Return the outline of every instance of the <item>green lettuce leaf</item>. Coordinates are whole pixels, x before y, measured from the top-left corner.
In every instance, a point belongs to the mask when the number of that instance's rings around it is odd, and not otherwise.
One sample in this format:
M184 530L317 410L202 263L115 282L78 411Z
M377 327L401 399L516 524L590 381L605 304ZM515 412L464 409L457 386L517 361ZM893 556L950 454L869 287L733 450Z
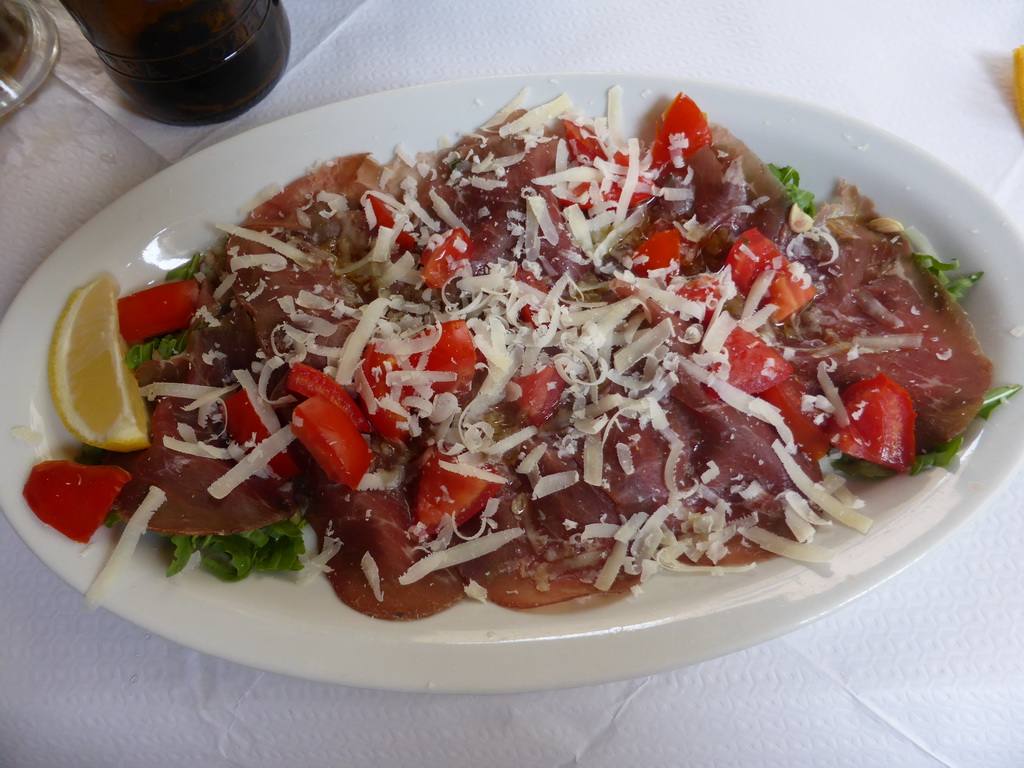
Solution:
M963 437L959 436L937 446L931 451L917 456L909 471L912 476L930 467L947 467L959 451L963 442Z
M993 410L1003 403L1009 398L1017 394L1022 389L1022 385L1009 385L998 387L989 391L984 397L982 406L977 415L986 420L989 418Z
M975 272L951 280L947 273L957 270L959 266L959 260L954 258L951 262L942 262L933 255L922 253L914 253L913 256L916 262L924 269L936 277L939 281L956 300L962 300L968 289L977 284L985 274L981 271Z
M201 253L195 253L190 260L179 266L170 270L166 273L165 280L167 282L190 279L195 277L201 265L202 257Z
M808 191L800 188L800 175L792 166L778 166L769 163L768 167L770 171L785 187L793 203L810 216L816 216L817 208L814 201L814 195Z
M837 458L830 460L830 464L835 470L851 476L874 479L887 478L898 474L895 470L869 461L853 457L846 454L842 454Z
M179 534L168 536L174 547L171 563L167 571L167 576L173 576L182 570L195 553L199 552L200 564L224 581L239 581L254 571L297 571L302 569L301 555L306 552L302 534L303 521L299 515L250 532L226 535L191 536Z
M134 371L145 362L153 359L154 351L163 359L167 359L185 351L188 342L190 331L185 330L177 333L151 339L133 346L127 350L125 360L130 370Z

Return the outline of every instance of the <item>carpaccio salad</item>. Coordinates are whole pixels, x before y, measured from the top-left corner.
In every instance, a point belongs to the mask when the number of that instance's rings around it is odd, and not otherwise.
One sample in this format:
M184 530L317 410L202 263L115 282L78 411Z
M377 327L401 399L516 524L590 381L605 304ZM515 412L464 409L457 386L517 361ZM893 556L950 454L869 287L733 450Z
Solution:
M817 205L791 169L767 165L681 93L668 106L646 140L623 137L615 119L581 116L566 96L528 110L513 102L480 129L439 150L382 164L365 154L336 158L272 194L195 263L195 277L167 283L187 308L169 327L127 331L133 366L152 411L150 448L100 458L128 472L110 507L116 520L128 521L154 486L166 496L146 525L173 542L172 574L199 559L227 579L253 569L311 569L325 572L341 601L365 615L412 620L442 611L467 595L516 610L634 589L660 569L728 569L776 556L819 562L830 554L813 539L818 528L839 523L865 533L871 522L843 480L849 473L897 474L948 461L960 435L986 402L992 369L954 295L977 276L950 283L942 263L916 252L899 222L882 217L855 187L842 183L833 202ZM301 528L308 524L317 536L319 554L303 555ZM145 319L152 288L132 298Z

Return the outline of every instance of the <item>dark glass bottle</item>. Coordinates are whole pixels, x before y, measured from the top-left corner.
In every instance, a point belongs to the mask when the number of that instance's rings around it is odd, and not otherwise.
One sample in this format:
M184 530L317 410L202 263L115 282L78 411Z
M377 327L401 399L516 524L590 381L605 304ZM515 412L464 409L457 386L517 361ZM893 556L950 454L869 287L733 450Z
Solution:
M290 44L290 28L280 0L61 0L96 50L112 80L141 112L161 122L184 125L208 124L235 118L263 98L275 86L286 66Z

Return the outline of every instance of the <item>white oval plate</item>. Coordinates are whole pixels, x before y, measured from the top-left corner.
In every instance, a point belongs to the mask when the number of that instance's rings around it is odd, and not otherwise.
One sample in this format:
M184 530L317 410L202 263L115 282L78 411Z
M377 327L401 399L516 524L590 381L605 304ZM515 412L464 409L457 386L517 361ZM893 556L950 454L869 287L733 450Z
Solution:
M806 188L827 197L841 177L853 182L876 201L882 214L913 224L928 236L943 259L958 257L965 268L990 272L966 301L985 349L995 362L997 383L1024 382L1024 363L1010 329L1024 326L1024 309L1016 294L1024 283L1024 245L998 208L958 175L915 147L864 123L801 102L735 87L648 76L576 75L501 78L439 84L371 95L317 109L253 130L190 157L139 186L85 225L42 265L20 293L0 327L0 357L8 371L0 384L0 504L20 536L48 566L81 593L87 589L113 546L108 531L102 530L86 550L38 522L19 493L31 465L41 456L69 455L74 448L51 407L46 374L48 337L70 291L109 269L127 290L137 288L218 239L213 224L238 221L247 202L270 183L286 183L319 161L350 152L370 151L389 159L398 144L410 152L433 149L441 138L473 130L527 86L531 107L566 91L585 114L605 114L608 87L622 85L628 128L646 126L678 90L690 93L709 115L748 143L767 162L798 167ZM361 617L338 602L324 578L302 587L285 578L258 575L238 584L225 584L198 570L170 580L163 577L167 555L147 538L104 606L144 629L198 650L258 668L310 679L384 689L495 692L556 688L642 676L726 654L787 632L842 605L909 565L985 505L1013 474L1022 459L1022 411L1013 401L992 422L973 426L956 469L898 478L863 489L875 527L865 537L836 526L819 537L837 552L828 567L812 569L781 560L729 576L658 574L636 597L518 613L467 600L445 613L416 623L392 623ZM35 447L11 436L14 427L28 427L44 436Z

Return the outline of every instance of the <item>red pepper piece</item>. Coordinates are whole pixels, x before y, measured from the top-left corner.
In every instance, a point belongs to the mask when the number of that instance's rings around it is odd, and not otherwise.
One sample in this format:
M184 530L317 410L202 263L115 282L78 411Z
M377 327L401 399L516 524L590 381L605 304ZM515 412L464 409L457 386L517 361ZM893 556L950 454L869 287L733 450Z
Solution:
M120 333L127 342L132 343L183 329L189 325L199 305L199 283L192 279L159 284L118 299L118 316Z
M294 409L292 416L292 428L296 437L310 453L329 478L355 489L373 461L373 453L348 413L330 401L320 396L314 396L305 400Z
M66 460L45 461L32 468L22 493L30 508L40 520L74 541L88 543L95 531L104 523L118 494L131 477L124 469L111 465L85 465Z

